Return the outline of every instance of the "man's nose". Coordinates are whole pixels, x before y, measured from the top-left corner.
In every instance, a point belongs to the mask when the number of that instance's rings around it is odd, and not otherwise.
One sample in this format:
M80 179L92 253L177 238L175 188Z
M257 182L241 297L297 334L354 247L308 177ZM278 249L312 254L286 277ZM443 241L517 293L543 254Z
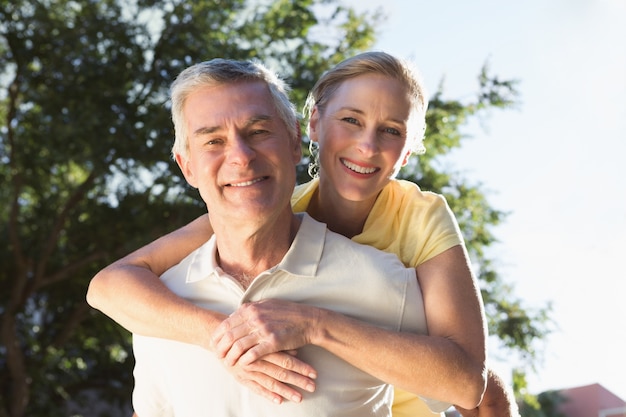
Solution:
M228 149L228 153L227 158L229 163L233 164L242 165L246 165L256 157L256 153L252 146L245 138L240 135L235 135L233 139L230 141L230 145Z

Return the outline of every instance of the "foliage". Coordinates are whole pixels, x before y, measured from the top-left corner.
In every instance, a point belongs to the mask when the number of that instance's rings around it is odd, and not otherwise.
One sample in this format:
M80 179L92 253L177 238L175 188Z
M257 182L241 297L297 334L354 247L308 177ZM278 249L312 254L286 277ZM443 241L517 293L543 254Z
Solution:
M520 415L523 417L566 417L565 414L558 411L560 406L567 401L567 398L562 395L559 391L548 391L541 393L536 397L528 396L524 396L520 408Z
M187 187L173 162L168 157L173 135L166 102L167 89L174 76L191 63L217 56L240 59L261 59L285 76L294 89L293 98L301 107L307 92L324 69L357 52L372 47L376 26L383 17L378 13L356 13L336 0L267 1L257 0L133 0L0 0L0 211L0 263L0 416L60 416L95 397L124 409L130 397L132 364L129 334L106 317L90 309L84 299L89 279L102 267L130 251L197 216L204 209L193 191ZM479 188L436 169L435 158L461 145L460 128L467 118L487 108L510 106L513 87L483 73L482 88L475 104L443 100L440 94L434 96L429 113L428 154L414 161L402 174L429 189L445 193L457 215L480 270L489 312L494 314L489 327L509 346L529 353L532 340L542 338L541 315L531 317L507 292L483 251L495 241L490 231L505 215L491 208Z

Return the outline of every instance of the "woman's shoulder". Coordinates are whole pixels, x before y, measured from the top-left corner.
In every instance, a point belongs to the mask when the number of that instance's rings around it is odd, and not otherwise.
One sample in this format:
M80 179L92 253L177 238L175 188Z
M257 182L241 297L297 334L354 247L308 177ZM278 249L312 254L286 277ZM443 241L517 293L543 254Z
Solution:
M309 182L297 185L295 188L291 198L291 204L294 212L305 212L315 191L319 185L319 179L314 179Z
M416 183L406 180L391 180L384 190L383 197L395 202L404 206L447 206L446 198L442 195L434 192L422 190Z

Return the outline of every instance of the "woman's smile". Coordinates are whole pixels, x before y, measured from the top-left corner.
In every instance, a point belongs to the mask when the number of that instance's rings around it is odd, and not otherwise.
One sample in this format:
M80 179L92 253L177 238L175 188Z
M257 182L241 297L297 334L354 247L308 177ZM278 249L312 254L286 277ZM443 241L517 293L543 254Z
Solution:
M380 168L374 167L368 167L354 163L343 158L340 158L341 163L347 168L352 171L361 174L371 174L380 170Z

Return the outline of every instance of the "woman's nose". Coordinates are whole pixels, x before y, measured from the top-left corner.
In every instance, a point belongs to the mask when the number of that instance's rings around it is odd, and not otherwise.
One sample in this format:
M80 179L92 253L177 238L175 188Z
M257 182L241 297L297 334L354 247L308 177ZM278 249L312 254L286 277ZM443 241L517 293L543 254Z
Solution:
M370 156L374 154L378 151L377 138L378 131L367 129L362 131L357 140L357 148L362 154L366 156Z

